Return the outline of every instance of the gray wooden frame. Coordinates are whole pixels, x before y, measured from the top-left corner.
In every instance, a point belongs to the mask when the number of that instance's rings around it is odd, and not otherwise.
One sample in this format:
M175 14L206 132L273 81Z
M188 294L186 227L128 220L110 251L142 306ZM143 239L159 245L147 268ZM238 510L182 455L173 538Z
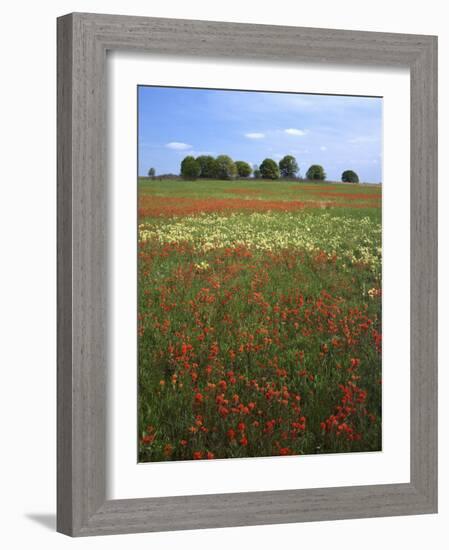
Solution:
M73 536L203 528L432 513L437 511L437 37L429 36L194 21L76 13L58 18L58 443L57 530ZM106 398L105 391L107 371L107 257L106 94L105 63L107 50L132 50L142 52L209 57L401 66L411 70L411 463L411 483L333 488L118 500L106 501Z

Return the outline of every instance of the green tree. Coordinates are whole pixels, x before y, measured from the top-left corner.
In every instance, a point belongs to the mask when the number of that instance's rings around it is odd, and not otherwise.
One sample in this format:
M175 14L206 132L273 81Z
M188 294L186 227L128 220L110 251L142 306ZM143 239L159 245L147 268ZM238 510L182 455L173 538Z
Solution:
M262 178L266 179L270 179L274 180L279 178L279 168L276 162L273 159L265 158L259 167Z
M232 179L236 177L237 173L237 169L235 164L233 160L229 156L225 155L220 155L215 159L216 167L216 172L215 177L222 179Z
M153 167L148 170L148 176L152 178L154 178L156 174L156 172L155 167L154 169Z
M353 183L359 183L359 178L357 174L357 173L352 170L345 170L342 174L341 178L342 182Z
M181 163L181 174L184 179L189 180L195 180L200 176L201 172L201 167L199 163L195 159L193 156L186 156Z
M200 164L201 172L200 176L203 178L214 178L216 173L216 162L213 156L207 155L201 155L196 158L196 161Z
M181 175L183 171L183 168L191 161L196 159L194 157L189 155L189 156L184 157L184 158L181 162Z
M295 158L291 155L286 155L280 160L279 165L280 173L282 177L291 178L295 178L299 170L299 168Z
M311 165L307 171L306 175L306 179L308 180L312 180L323 181L326 179L326 174L322 166L318 165Z
M243 161L235 161L235 163L237 171L238 176L241 177L245 178L250 176L252 172L252 168L251 167L247 162Z
M258 165L256 164L254 164L253 167L253 175L255 179L260 179L261 177L261 173Z

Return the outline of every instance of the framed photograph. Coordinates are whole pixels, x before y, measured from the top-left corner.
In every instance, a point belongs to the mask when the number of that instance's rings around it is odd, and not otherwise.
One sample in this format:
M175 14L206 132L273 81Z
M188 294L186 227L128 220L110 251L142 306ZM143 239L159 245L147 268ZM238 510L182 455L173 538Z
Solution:
M58 20L58 531L73 536L236 526L428 513L437 512L437 38L427 36L74 13Z

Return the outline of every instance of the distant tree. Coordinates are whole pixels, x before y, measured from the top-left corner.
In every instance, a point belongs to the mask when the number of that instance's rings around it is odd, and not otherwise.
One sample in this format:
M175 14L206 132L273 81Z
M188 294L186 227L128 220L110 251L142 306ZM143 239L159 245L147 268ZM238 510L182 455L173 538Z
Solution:
M200 164L201 172L200 176L203 178L212 178L216 177L216 173L217 169L216 166L216 162L213 156L209 155L201 155L196 158L196 161Z
M235 163L237 171L238 176L241 177L245 178L250 176L252 172L252 168L251 167L247 162L243 161L235 161Z
M195 159L193 156L189 155L189 156L184 157L182 161L181 162L181 166L180 164L181 170L180 169L182 176L183 169L185 166L193 160L195 161Z
M186 156L181 163L181 174L184 179L189 180L195 180L200 176L201 172L201 167L199 163L195 159L193 156Z
M357 174L357 173L352 170L345 170L342 174L341 178L342 182L351 183L359 183L359 178Z
M295 158L291 155L286 155L280 160L279 165L280 173L282 177L295 178L299 170L299 168Z
M266 179L270 179L274 180L279 178L279 168L276 162L273 159L267 158L264 159L259 168L261 173L262 178Z
M169 173L165 173L163 174L159 174L157 178L159 180L177 180L181 179L180 175L178 174Z
M260 179L261 177L261 173L258 165L256 164L254 164L253 169L253 175L255 179Z
M311 165L308 170L306 174L306 179L309 180L315 180L322 181L326 179L326 174L322 166L318 165Z
M235 178L237 174L237 170L236 165L230 157L226 155L219 155L215 160L215 164L216 170L215 177L222 179L231 179Z
M156 176L156 172L155 167L154 169L153 167L148 170L148 175L149 177L154 178Z

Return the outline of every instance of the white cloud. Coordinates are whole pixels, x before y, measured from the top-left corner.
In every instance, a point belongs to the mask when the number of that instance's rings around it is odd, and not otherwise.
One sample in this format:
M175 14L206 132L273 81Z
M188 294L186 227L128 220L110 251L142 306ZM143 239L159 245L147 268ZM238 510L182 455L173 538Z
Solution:
M303 136L306 135L307 131L308 130L304 130L293 128L288 128L283 131L289 135L299 136Z
M168 143L164 146L166 147L173 150L185 150L190 149L193 147L192 146L186 143L180 142L171 142L169 143Z
M245 137L251 139L261 139L265 137L265 134L263 133L255 132L245 133Z
M325 146L321 146L320 149L322 151L326 151L327 149L327 147Z

